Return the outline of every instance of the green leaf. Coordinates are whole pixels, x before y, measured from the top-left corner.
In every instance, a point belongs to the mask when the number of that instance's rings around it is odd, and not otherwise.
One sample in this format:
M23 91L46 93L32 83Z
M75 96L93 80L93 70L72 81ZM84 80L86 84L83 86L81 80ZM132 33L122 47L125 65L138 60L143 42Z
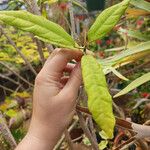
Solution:
M41 16L34 15L28 12L24 11L0 11L0 21L1 21L9 25L15 26L16 27L22 30L33 33L35 35L41 39L55 45L63 47L71 48L75 48L77 45L71 37L62 27L57 24L50 21Z
M115 69L116 68L110 67L109 69L119 78L123 80L128 81L130 79L128 79Z
M99 145L99 149L102 150L106 148L108 143L108 141L106 140L101 140L101 142L97 145Z
M116 66L114 67L119 66L117 67L122 66L122 63L127 64L130 62L134 62L133 61L143 57L144 56L148 56L150 53L150 41L142 43L141 43L137 45L136 46L123 51L113 56L107 58L103 60L99 60L99 63L101 63L103 67L104 68L110 66Z
M150 11L150 3L145 1L146 0L131 0L131 2L130 3L135 6L144 10L149 11Z
M117 23L120 19L122 15L123 13L124 15L125 10L126 10L129 4L130 0L124 0L124 1L120 3L106 9L99 15L94 23L88 32L88 41L91 42L97 39L100 39L104 37Z
M118 97L127 93L141 85L145 83L146 82L150 81L150 72L148 73L147 73L133 81L126 87L114 96L114 98Z
M119 32L120 32L124 34L126 33L129 37L131 37L141 40L146 41L150 40L150 36L140 32L139 30L128 30L121 28L120 27Z
M110 95L108 90L106 81L104 73L103 73L101 65L100 65L94 57L89 55L86 55L82 57L81 61L82 75L85 89L87 93L88 97L88 106L89 110L91 113L93 118L98 125L106 134L109 139L113 138L113 134L115 122L115 119L113 114L112 105L112 100L111 95Z

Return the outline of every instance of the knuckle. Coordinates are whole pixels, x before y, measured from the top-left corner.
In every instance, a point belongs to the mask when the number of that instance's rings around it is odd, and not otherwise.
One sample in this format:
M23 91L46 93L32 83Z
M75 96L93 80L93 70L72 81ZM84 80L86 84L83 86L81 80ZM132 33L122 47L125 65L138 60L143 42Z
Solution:
M42 83L45 81L45 77L41 74L38 74L35 80L35 84L38 85L44 84Z

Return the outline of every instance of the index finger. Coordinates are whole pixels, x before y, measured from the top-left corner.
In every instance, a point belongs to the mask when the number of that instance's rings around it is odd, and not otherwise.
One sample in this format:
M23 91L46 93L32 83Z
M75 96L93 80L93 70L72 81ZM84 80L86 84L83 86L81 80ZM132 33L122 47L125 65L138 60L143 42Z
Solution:
M74 59L78 62L79 61L80 61L83 54L82 51L78 50L62 49L58 50L56 51L58 52L53 52L56 54L52 57L50 56L51 58L47 60L45 64L43 69L47 69L45 70L49 71L50 74L57 73L61 73L64 69L66 67L67 63Z

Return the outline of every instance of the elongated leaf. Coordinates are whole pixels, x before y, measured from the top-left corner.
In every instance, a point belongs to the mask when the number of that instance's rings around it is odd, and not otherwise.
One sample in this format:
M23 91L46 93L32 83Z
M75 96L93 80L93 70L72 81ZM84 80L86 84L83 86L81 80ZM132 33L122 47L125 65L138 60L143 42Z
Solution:
M88 41L91 42L97 39L100 39L104 37L117 23L121 17L124 13L127 8L129 4L130 0L124 0L124 1L120 3L106 9L99 15L94 23L90 29L88 33Z
M141 31L128 30L121 28L120 27L119 32L123 33L127 33L128 36L131 37L141 40L146 41L150 40L150 36L148 35L144 35L146 34L139 32Z
M102 67L109 66L114 66L121 65L121 63L128 63L138 59L141 58L146 55L148 56L150 53L150 41L146 42L139 44L136 46L132 48L130 48L127 50L121 52L111 57L109 57L103 60L99 60L99 62L104 66Z
M121 51L125 49L125 46L120 47L112 48L104 50L106 52L110 52Z
M142 76L138 78L132 82L126 87L114 96L115 97L113 98L118 97L127 93L141 85L145 83L146 82L150 81L150 72L148 73L147 73Z
M22 30L30 32L39 37L43 40L51 43L52 44L64 47L73 48L77 45L68 33L60 26L59 25L48 20L43 17L34 15L28 12L24 11L0 11L0 21L1 21L9 25L10 25L14 26Z
M110 94L109 93L105 77L104 73L103 73L101 65L99 65L96 59L92 56L88 55L84 55L81 60L82 75L83 77L84 86L88 96L88 106L89 110L92 114L93 119L95 120L98 125L106 134L109 139L113 138L114 128L115 123L115 119L113 114L112 105L112 99Z
M135 8L137 9L133 8L128 9L130 8L128 8L126 12L127 13L126 17L127 19L130 18L136 18L140 16L146 16L150 15L150 10L149 12L145 10L140 9L138 8L139 9Z
M147 11L150 11L150 3L145 1L146 0L131 0L131 4L137 7Z
M115 69L116 68L110 67L109 69L119 78L123 80L128 81L130 79L128 79Z

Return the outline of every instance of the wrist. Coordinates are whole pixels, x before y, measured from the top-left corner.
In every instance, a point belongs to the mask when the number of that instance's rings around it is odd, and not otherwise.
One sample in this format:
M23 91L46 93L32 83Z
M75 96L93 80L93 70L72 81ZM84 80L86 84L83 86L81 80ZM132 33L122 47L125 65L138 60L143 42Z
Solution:
M58 126L53 124L47 125L43 123L38 123L40 122L36 121L32 118L29 129L26 135L22 141L19 144L16 149L17 150L25 150L29 149L44 150L49 150L53 149L57 142L61 136L63 132L63 128L58 127Z
M44 145L50 149L52 149L60 138L64 130L64 128L59 125L57 125L53 124L53 122L50 124L39 123L38 121L32 119L29 130L28 129L27 137L28 137L32 138L31 137L40 143L42 142Z

